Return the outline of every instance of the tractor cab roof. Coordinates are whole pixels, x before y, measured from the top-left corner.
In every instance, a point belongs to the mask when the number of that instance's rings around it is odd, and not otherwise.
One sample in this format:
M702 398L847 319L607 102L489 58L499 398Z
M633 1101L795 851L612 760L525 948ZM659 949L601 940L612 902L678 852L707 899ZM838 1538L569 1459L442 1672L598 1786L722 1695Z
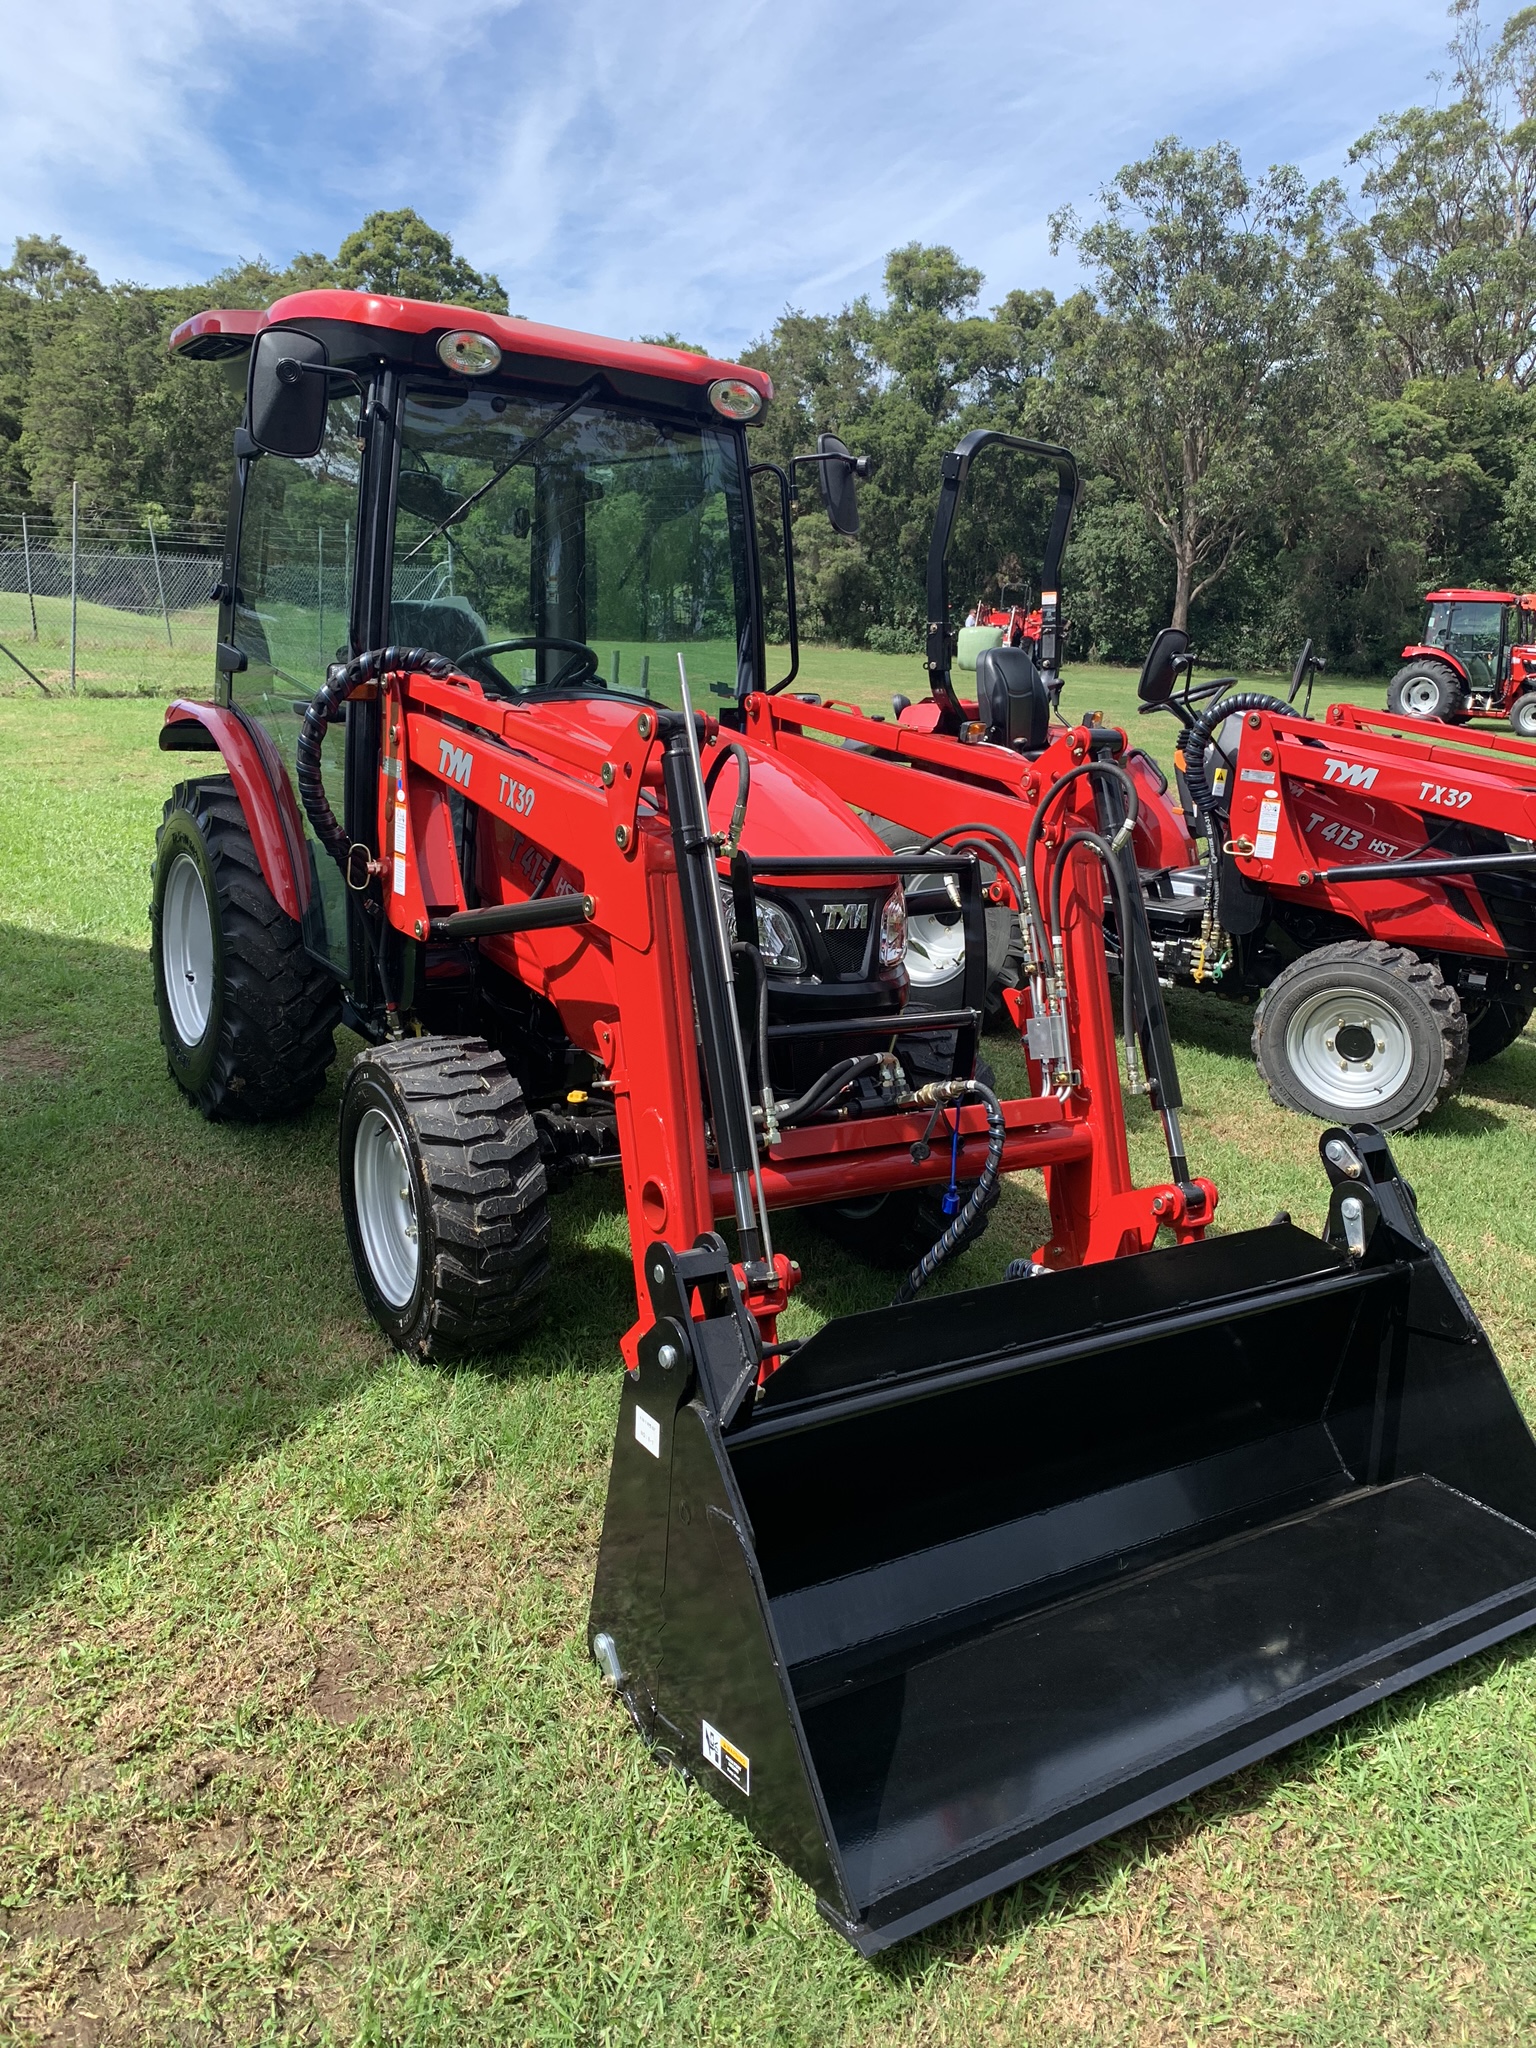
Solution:
M1528 607L1536 607L1536 596L1520 597L1511 593L1484 589L1446 588L1428 592L1425 601L1431 604L1446 602L1478 602L1504 605L1517 603Z
M299 328L324 342L335 365L386 362L441 372L437 343L447 333L475 332L492 340L502 352L501 375L520 374L545 382L567 384L594 370L601 371L618 394L637 399L658 399L693 410L709 410L708 388L724 377L745 382L766 402L773 397L772 381L765 372L668 346L596 336L471 307L452 306L337 289L293 293L265 309L208 309L179 324L170 338L171 352L196 360L218 360L247 354L257 334L269 326Z

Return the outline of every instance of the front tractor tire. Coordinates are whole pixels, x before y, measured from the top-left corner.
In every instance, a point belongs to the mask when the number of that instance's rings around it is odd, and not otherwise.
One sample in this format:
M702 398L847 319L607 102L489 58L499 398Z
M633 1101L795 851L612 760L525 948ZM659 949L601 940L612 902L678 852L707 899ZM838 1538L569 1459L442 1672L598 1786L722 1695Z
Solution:
M1446 722L1462 722L1467 716L1466 688L1460 676L1446 663L1430 659L1419 659L1410 662L1397 672L1388 687L1387 708L1394 715Z
M1508 721L1513 733L1528 740L1536 740L1536 690L1525 689L1515 698L1508 711Z
M430 1036L397 1041L361 1054L346 1077L340 1121L340 1174L343 1215L357 1284L370 1315L395 1347L423 1360L438 1361L512 1348L538 1322L549 1271L550 1226L547 1187L536 1129L503 1057L479 1038Z
M335 1053L334 1034L341 1017L341 994L335 978L305 950L301 929L268 890L233 781L221 775L181 783L171 794L157 835L150 915L155 998L170 1075L209 1119L254 1122L283 1118L305 1109L322 1089Z
M1273 1100L1282 1107L1334 1122L1371 1122L1386 1131L1410 1131L1459 1085L1468 1060L1468 1023L1456 991L1445 982L1437 966L1404 948L1362 939L1321 947L1289 965L1264 992L1254 1016L1253 1054Z

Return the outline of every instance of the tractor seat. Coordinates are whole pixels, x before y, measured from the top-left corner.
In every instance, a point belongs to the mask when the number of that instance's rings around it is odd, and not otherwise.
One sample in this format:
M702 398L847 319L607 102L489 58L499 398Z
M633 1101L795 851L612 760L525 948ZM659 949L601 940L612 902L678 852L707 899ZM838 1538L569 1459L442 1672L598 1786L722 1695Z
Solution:
M995 646L981 649L976 655L977 713L992 740L1031 753L1041 751L1049 742L1050 704L1046 680L1026 647Z

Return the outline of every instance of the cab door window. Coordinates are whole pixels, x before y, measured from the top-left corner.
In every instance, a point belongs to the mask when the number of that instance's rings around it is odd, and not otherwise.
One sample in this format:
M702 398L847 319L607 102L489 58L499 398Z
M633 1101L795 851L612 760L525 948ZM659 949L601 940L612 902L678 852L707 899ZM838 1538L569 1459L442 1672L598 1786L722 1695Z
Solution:
M296 745L305 707L322 685L329 663L349 656L360 475L358 436L359 400L352 392L331 401L325 443L319 455L304 462L267 454L247 460L242 499L231 642L246 658L246 667L230 678L230 701L267 731L292 782ZM333 861L311 843L312 908L306 923L306 943L344 972L348 966L344 883ZM324 774L332 810L343 815L343 765L338 735L325 749Z

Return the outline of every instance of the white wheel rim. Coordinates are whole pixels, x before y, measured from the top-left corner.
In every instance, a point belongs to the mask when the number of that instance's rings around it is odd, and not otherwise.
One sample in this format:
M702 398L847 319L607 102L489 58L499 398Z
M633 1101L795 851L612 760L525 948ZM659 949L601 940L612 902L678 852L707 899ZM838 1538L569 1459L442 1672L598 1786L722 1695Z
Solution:
M184 1047L197 1047L207 1033L213 1006L215 971L212 919L201 871L191 854L181 853L173 861L162 901L160 937L162 973L173 1024Z
M906 967L912 986L919 988L935 987L948 980L963 969L965 957L964 917L957 911L952 918L927 912L908 917ZM926 875L909 880L906 893L950 885L953 878Z
M1312 1094L1344 1110L1376 1107L1397 1094L1409 1080L1413 1066L1413 1042L1402 1015L1387 1001L1373 992L1343 988L1321 992L1303 1001L1292 1014L1286 1029L1286 1056L1292 1072Z
M1525 737L1536 738L1536 695L1521 698L1515 706L1512 723L1518 734Z
M1440 696L1440 685L1436 679L1425 676L1418 676L1411 679L1404 687L1401 693L1401 700L1404 710L1412 715L1423 716L1432 715L1438 707Z
M418 1222L411 1175L403 1143L393 1121L380 1108L367 1109L354 1136L353 1179L358 1226L370 1273L381 1296L392 1308L404 1308L415 1294L419 1264Z

